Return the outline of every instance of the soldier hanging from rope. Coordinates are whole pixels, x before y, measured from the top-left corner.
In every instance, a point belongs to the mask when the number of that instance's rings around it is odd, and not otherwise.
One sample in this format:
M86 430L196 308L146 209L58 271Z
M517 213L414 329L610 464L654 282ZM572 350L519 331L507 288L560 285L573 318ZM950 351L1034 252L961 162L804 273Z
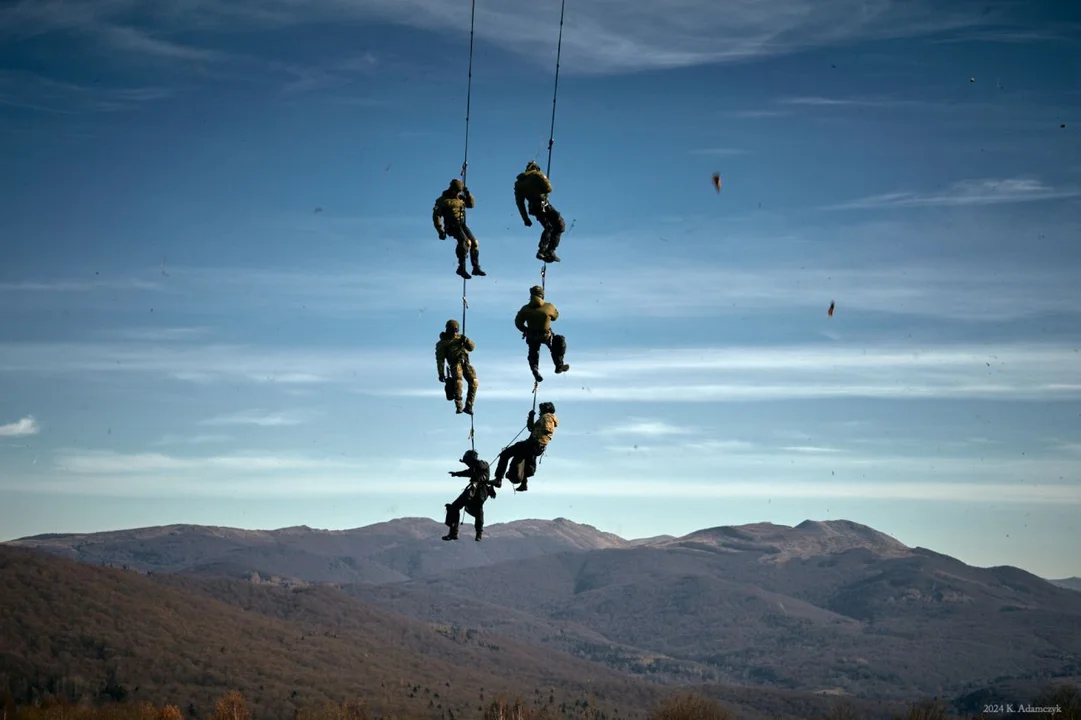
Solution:
M440 333L439 338L435 346L435 356L439 381L444 384L447 401L453 400L457 413L473 414L473 407L479 382L475 371L471 364L469 355L475 348L475 343L466 336L459 334L459 324L454 318L446 322L445 331ZM462 386L463 376L468 385L468 389L464 410L462 404Z
M533 286L530 290L530 301L520 308L515 318L515 326L523 335L528 347L527 359L536 382L542 382L543 378L539 372L539 349L542 344L549 348L556 374L568 371L570 366L565 363L566 341L565 337L552 332L551 323L559 318L559 314L555 306L544 300L544 289L540 286Z
M466 224L465 210L474 208L474 198L461 179L455 178L450 183L448 188L437 199L433 208L432 219L440 240L445 240L448 234L457 240L456 254L458 261L457 274L468 280L471 276L464 267L467 253L472 261L472 275L483 276L487 275L479 266L479 243Z
M559 262L560 258L555 253L566 226L561 214L549 203L548 194L553 191L549 180L536 162L530 161L523 172L517 176L514 187L516 205L524 223L528 228L533 224L527 215L532 215L543 227L536 258L547 262Z
M493 487L501 487L501 481L489 482L489 464L481 459L475 450L468 450L459 461L468 466L466 470L448 472L453 477L469 477L469 484L453 503L445 504L446 510L445 524L449 527L449 533L441 538L445 541L458 540L458 532L460 521L460 513L462 509L474 517L475 541L480 542L482 539L484 520L483 506L489 497L496 498L496 492Z
M542 402L539 406L541 414L538 419L534 410L529 411L526 427L531 432L530 437L509 446L500 453L494 479L495 487L501 487L504 476L513 484L517 485L516 492L527 492L527 480L536 473L537 460L545 451L554 434L554 430L558 425L554 404L550 402ZM507 474L507 467L513 458L511 471ZM519 472L519 464L523 468Z

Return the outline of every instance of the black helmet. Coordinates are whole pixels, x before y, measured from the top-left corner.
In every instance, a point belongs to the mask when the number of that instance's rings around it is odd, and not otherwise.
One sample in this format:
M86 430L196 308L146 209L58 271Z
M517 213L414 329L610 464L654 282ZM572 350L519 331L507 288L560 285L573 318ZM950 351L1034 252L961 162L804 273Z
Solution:
M445 328L447 332L456 333L459 331L459 322L453 319L451 319L446 322Z
M555 414L555 409L554 404L550 402L542 402L539 406L541 413L546 413Z
M471 466L479 461L479 456L476 451L471 449L471 450L465 452L460 461L464 464Z

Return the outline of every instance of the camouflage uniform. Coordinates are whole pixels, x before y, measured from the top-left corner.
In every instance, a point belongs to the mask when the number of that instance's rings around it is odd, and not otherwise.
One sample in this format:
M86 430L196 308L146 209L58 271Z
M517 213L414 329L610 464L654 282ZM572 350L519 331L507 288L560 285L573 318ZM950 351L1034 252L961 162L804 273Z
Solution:
M445 240L448 234L457 240L456 254L458 261L457 274L468 280L471 276L465 269L465 259L468 253L472 263L472 271L474 275L483 276L487 274L479 267L479 243L466 224L465 210L475 207L474 197L459 179L455 178L435 202L432 215L433 223L441 240Z
M453 503L446 504L446 516L445 523L449 528L449 533L441 538L446 541L457 540L462 508L474 518L475 540L479 542L482 538L484 520L483 505L489 497L496 497L495 487L501 486L501 482L492 483L489 479L489 464L480 459L475 450L465 452L460 461L468 466L466 470L448 473L453 477L469 477L469 484Z
M500 453L494 479L496 487L500 487L504 476L514 484L520 483L516 489L519 493L527 491L527 479L535 474L537 460L545 451L554 434L558 422L555 412L554 404L547 402L540 404L541 415L537 419L533 410L529 412L527 419L527 428L531 433L529 438L509 446ZM506 473L508 463L513 459L514 464L510 475Z
M550 303L545 302L543 287L533 286L530 290L531 295L529 303L521 307L515 318L515 326L523 335L527 342L528 348L527 358L532 372L536 381L540 383L543 379L539 372L539 349L542 344L549 348L556 374L566 372L570 366L565 363L566 341L564 336L551 333L551 323L559 318L558 310Z
M457 413L473 414L473 407L479 382L476 374L470 362L469 353L475 349L475 343L466 336L458 334L459 323L452 319L447 321L445 331L441 333L435 347L435 356L439 381L444 383L447 400L453 400ZM462 406L462 384L463 376L468 385L468 391L464 410Z
M532 224L527 215L526 203L528 202L528 213L538 220L544 229L541 236L536 257L547 262L560 262L559 257L555 255L555 251L566 228L564 220L558 211L549 203L548 195L553 189L549 180L537 164L531 161L527 165L525 171L517 176L514 188L516 204L523 221L528 228Z

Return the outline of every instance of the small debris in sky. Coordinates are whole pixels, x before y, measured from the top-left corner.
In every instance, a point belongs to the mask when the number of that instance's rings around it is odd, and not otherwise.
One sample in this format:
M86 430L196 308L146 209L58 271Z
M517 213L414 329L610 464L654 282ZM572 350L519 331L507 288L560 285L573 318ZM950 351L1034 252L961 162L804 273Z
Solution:
M835 306L835 305L834 301L831 301L829 308L827 313L828 317L832 317L834 312Z
M324 208L320 207L316 207L313 212L315 213L313 214L318 214L322 212Z
M720 192L722 183L720 173L716 172L712 176L712 181L716 191L719 193Z

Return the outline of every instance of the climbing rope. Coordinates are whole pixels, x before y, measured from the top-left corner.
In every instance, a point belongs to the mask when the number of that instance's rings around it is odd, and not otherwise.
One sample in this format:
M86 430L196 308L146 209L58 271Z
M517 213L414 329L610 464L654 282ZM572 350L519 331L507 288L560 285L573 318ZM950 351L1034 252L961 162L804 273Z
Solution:
M461 172L461 177L464 185L466 181L468 162L469 132L471 97L471 89L474 37L475 13L476 1L473 0L471 13L470 43L467 88L467 102L465 123L465 148L463 162Z
M558 91L558 83L560 64L562 33L563 33L565 5L566 0L562 0L559 33L559 37L557 47L557 56L556 63L555 80L550 136L548 144L548 157L546 174L550 177L551 167L552 152L554 141L554 129Z
M476 0L473 0L471 10L470 37L469 56L467 82L467 98L465 122L465 137L463 161L460 174L463 185L467 187L467 179L471 101L472 66L473 62L475 17ZM466 319L468 306L467 295L467 280L463 277L462 306L462 314L461 335L466 336ZM474 417L470 413L470 426L469 437L471 449L475 450L475 434Z

